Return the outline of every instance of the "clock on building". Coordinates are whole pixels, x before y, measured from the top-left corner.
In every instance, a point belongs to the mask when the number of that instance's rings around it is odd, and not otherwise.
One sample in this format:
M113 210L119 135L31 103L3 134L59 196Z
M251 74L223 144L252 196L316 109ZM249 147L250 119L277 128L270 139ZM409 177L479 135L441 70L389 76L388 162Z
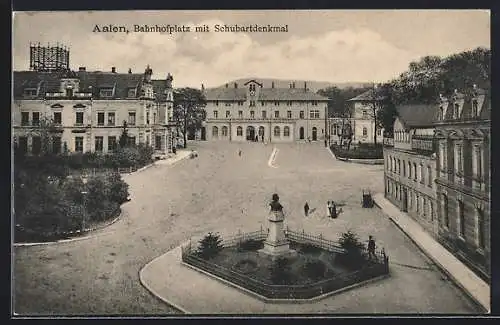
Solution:
M255 91L250 91L250 96L254 96L255 95Z

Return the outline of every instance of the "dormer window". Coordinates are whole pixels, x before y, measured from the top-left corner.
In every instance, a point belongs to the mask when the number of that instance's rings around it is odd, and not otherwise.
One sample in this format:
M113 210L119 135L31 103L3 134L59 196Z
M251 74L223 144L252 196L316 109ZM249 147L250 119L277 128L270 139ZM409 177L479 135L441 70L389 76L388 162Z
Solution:
M111 98L113 95L113 89L109 88L104 88L106 89L101 89L100 92L100 97L107 98Z
M454 108L453 115L454 119L458 119L459 117L459 104L457 103L454 104Z
M130 98L135 98L136 96L136 89L134 88L129 88L128 90L127 97Z
M478 102L475 98L472 102L472 117L477 117L478 115Z
M251 84L249 87L249 89L252 93L252 91L255 92L256 90L255 84Z
M73 89L71 88L67 88L66 91L66 97L70 97L69 98L73 97Z
M444 110L443 106L440 106L439 109L439 113L438 120L444 120Z
M36 97L37 95L37 89L33 88L28 88L24 90L24 96L27 97Z

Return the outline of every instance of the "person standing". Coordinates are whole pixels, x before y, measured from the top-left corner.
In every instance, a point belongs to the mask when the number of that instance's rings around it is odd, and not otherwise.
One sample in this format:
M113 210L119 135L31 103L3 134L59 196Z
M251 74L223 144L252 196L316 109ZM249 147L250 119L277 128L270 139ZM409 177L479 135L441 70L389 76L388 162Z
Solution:
M375 241L371 235L369 236L368 247L368 258L371 259L372 257L376 260L377 259L376 257L375 250L376 246Z
M309 210L309 206L307 202L306 202L304 206L304 212L306 217L308 216Z
M327 201L327 217L330 218L331 216L331 202L329 201Z
M242 153L241 149L239 149L238 154L241 158Z
M337 219L337 212L336 205L334 201L331 201L331 217L335 219L336 217Z

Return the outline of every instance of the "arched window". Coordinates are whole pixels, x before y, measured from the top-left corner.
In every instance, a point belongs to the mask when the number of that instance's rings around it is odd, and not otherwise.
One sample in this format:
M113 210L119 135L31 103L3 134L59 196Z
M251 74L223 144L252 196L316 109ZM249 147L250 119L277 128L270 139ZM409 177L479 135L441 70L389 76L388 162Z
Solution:
M213 126L212 131L212 136L214 137L218 137L218 128L217 126Z
M438 120L444 120L444 109L441 105L439 108L439 115Z
M279 137L280 135L280 128L279 126L275 126L274 129L274 135L275 137Z
M454 118L457 119L459 118L459 104L457 103L455 104L454 105Z
M283 134L285 137L289 137L290 135L290 130L288 126L285 126L284 129Z
M243 132L243 128L240 126L238 126L237 129L237 136L242 136Z
M365 127L363 127L363 136L367 136L367 128Z
M228 135L228 130L227 126L223 126L222 129L222 136L225 137Z
M260 135L261 137L264 136L265 131L263 130L265 130L263 126L260 126L258 130L259 137Z

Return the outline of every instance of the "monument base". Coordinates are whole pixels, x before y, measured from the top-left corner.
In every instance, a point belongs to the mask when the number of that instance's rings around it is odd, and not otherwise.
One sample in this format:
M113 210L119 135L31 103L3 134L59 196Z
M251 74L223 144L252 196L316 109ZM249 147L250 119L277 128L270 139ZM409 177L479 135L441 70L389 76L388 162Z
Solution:
M289 243L287 242L277 244L275 243L271 243L266 241L265 243L264 241L264 248L258 250L258 253L270 256L274 258L279 257L291 257L297 255L297 252L289 247Z

